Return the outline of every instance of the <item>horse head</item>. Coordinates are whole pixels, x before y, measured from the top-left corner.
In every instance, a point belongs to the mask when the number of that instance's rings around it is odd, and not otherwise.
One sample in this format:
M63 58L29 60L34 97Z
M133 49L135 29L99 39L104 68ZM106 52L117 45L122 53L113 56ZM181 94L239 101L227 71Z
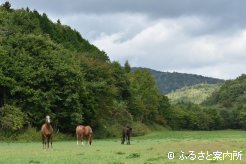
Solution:
M49 124L50 124L51 120L50 121L50 116L48 115L46 115L45 122Z
M130 134L132 132L132 128L129 126L127 126L127 130Z

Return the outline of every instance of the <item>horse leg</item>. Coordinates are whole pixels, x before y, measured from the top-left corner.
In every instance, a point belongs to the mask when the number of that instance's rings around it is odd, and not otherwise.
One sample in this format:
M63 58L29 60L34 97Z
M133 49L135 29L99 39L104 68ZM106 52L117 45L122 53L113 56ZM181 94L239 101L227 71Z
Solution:
M45 137L43 135L42 137L43 149L45 148Z
M90 146L92 142L92 137L93 136L89 135L89 142Z
M121 140L122 140L121 144L124 144L125 140L125 135L123 133L122 136Z
M84 145L83 140L83 135L81 135L81 144Z
M46 150L47 144L46 146L47 142L47 137L45 135L44 140L44 147Z
M50 139L51 149L53 149L52 143L53 137L51 135Z
M79 143L79 135L77 133L77 146Z
M89 136L85 137L87 138L86 143L88 146L89 140Z
M50 136L48 136L47 139L47 149L49 149Z
M127 135L127 144L131 145L130 144L130 135Z

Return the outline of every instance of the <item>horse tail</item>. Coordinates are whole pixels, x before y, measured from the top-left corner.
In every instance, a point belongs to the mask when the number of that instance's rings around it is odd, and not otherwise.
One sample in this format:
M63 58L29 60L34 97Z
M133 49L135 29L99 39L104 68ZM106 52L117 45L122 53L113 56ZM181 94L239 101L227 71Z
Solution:
M92 134L90 134L89 137L89 143L91 146L92 140Z
M93 133L92 129L89 125L88 127L89 129L89 142L90 146L92 142Z

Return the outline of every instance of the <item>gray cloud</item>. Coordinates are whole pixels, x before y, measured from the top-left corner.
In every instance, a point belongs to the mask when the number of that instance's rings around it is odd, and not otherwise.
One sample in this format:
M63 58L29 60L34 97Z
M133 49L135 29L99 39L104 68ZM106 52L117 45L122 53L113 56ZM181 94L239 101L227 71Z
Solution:
M236 17L245 13L244 7L246 3L244 0L205 0L161 0L124 0L75 0L71 1L67 0L44 0L40 1L36 0L26 0L22 1L18 0L10 0L15 6L19 7L28 6L36 8L42 8L51 13L62 13L60 14L69 13L91 13L96 14L126 12L150 13L150 15L162 17L174 17L182 15L195 15L199 14L204 15L226 15L232 17Z
M26 0L22 1L18 0L9 0L14 3L12 4L17 7L24 7L28 6L33 8L42 9L50 13L57 14L72 14L76 13L99 14L109 14L126 12L137 13L144 13L156 17L178 17L184 15L186 16L191 15L208 15L214 17L224 17L224 19L234 20L243 20L242 16L246 14L244 8L246 4L246 1L242 0L150 0L99 0L75 0L71 1L67 0L44 0L40 1L36 0Z
M71 1L65 0L44 0L40 1L36 0L27 0L23 1L17 0L10 0L14 7L24 7L28 6L33 9L36 9L42 12L48 13L50 15L54 15L61 18L65 15L83 14L90 15L112 15L122 13L136 13L148 16L152 19L175 18L180 17L195 16L206 17L210 19L216 20L216 23L212 22L211 26L206 29L194 32L194 35L206 33L212 33L225 32L239 28L246 27L246 20L244 19L246 15L246 11L243 6L246 6L246 0L133 0L75 0ZM112 24L107 25L109 29ZM99 26L104 30L103 26Z

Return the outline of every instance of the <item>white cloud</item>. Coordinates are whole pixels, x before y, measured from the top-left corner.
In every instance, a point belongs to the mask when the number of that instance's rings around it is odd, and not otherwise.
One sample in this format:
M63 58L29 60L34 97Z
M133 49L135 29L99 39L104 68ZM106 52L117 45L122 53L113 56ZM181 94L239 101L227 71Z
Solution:
M151 21L144 15L138 14L127 13L105 14L100 15L96 14L95 14L76 13L78 14L56 15L53 14L49 16L54 22L58 19L60 19L62 24L64 24L68 25L77 30L81 33L82 36L90 41L92 41L96 38L97 38L103 34L109 35L113 35L116 33L123 33L125 34L121 36L120 40L125 40L134 36L136 33L145 28L149 25Z
M100 48L107 52L111 60L116 60L123 64L127 59L132 66L141 66L164 71L170 70L172 71L192 73L221 78L234 78L240 75L246 68L243 64L246 60L246 34L246 30L236 31L232 33L227 33L227 35L217 34L192 35L191 31L194 30L199 31L203 27L209 26L206 21L208 20L201 17L183 17L176 19L162 19L155 22L151 22L148 26L131 38L122 42L120 41L122 37L124 37L125 33L104 34L97 38L93 43Z

